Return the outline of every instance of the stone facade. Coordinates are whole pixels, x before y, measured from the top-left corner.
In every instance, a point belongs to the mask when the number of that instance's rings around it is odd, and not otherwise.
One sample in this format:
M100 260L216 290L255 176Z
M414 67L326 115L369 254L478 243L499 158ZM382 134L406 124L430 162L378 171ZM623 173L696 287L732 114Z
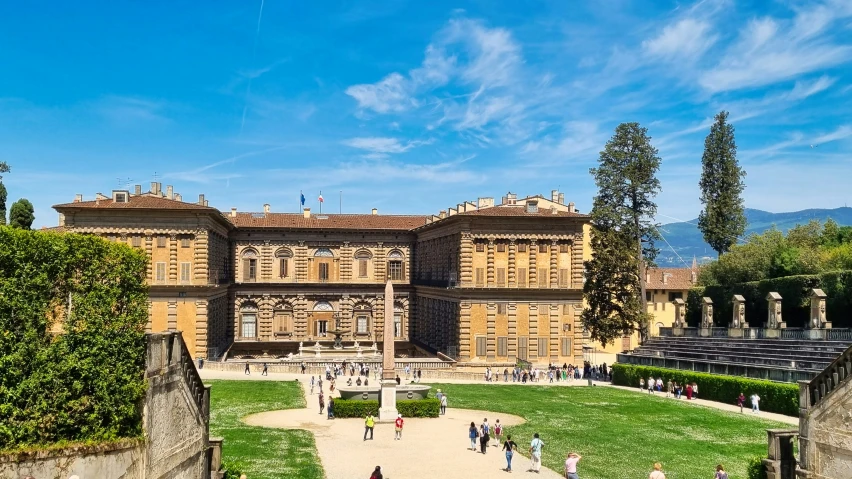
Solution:
M347 341L381 342L384 328L384 285L389 279L394 285L394 336L397 341L414 343L464 360L483 361L511 361L518 357L543 362L577 362L582 356L583 339L579 319L582 306L583 261L589 258L588 235L589 219L563 203L560 195L519 199L510 194L497 206L491 198L481 198L478 205L469 202L435 216L357 215L313 215L309 209L297 214L271 213L267 204L263 213L221 212L208 206L202 194L197 203L187 203L155 182L148 193L114 191L112 197L57 205L64 231L96 234L144 250L150 261L147 276L150 287L150 331L181 331L192 355L208 358L222 357L230 349L232 357L282 357L296 350L300 342L329 340L335 330Z

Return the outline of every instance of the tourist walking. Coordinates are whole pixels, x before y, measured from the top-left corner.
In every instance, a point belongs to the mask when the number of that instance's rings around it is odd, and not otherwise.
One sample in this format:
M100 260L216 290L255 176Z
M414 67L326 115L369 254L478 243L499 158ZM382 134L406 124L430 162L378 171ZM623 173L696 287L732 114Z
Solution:
M410 379L410 374L411 370L409 365L406 365L404 369L406 380Z
M317 383L319 391L322 393L323 389L323 381L321 376L318 377L318 381Z
M365 418L365 422L364 441L368 440L367 439L367 433L369 432L370 436L370 440L373 440L373 434L375 422L375 419L371 413L368 413Z
M440 410L441 415L445 415L446 414L447 404L448 403L447 396L446 394L442 394L440 401Z
M402 418L401 414L398 414L398 416L395 421L395 440L401 440L404 421Z
M661 471L661 463L658 462L654 464L654 470L650 473L649 478L650 479L666 479L666 478L665 474Z
M246 375L250 375L250 366L249 362L246 362L244 373Z
M316 377L312 376L310 382L310 394L313 395L315 383L315 378Z
M752 406L752 412L755 414L759 414L760 410L759 409L760 396L756 393L754 393L750 398L750 399Z
M301 374L305 374L306 369L306 365L303 361L300 366L301 370Z
M535 433L532 442L531 440L529 451L531 455L531 465L529 470L540 474L541 463L541 459L542 449L544 445L543 441L540 438L538 433Z
M503 430L499 420L500 419L497 419L494 426L494 436L496 444L493 444L499 448L502 437Z
M333 397L330 396L327 408L327 419L334 419L334 402Z
M417 381L419 384L422 380L422 369L418 368L417 371Z
M325 401L323 392L320 389L319 398L319 407L320 409L319 414L323 414L323 413L325 406Z
M577 472L577 465L582 456L574 452L569 452L566 458L565 465L565 475L566 479L579 479Z
M507 435L506 440L503 445L503 449L505 453L507 464L506 472L512 472L511 464L514 452L517 448L517 444L511 439L511 435Z
M490 440L489 431L488 427L487 422L480 426L479 436L480 446L480 450L482 454L487 454L487 447Z
M475 451L476 449L476 441L479 434L474 422L471 422L469 428L470 450Z
M380 466L376 466L373 472L370 477L370 479L383 479L383 477Z
M645 383L644 379L640 377L639 380L639 389L641 393L645 388Z
M693 388L691 384L688 384L686 388L686 390L687 400L691 400L693 395Z
M648 380L647 385L647 389L649 394L653 394L656 382L654 378L650 377Z
M698 387L697 383L693 382L692 385L693 395L697 400L698 396Z
M264 362L263 365L262 376L268 376L268 366L266 362Z
M723 465L720 464L716 466L716 472L714 476L714 479L728 479L728 476L724 469Z
M741 392L738 397L737 400L737 404L740 408L740 412L743 413L745 398L744 394Z
M667 398L671 396L672 395L674 390L673 387L673 383L671 379L669 379L667 383L666 396Z
M504 382L508 382L508 369L506 368L503 373L504 378Z

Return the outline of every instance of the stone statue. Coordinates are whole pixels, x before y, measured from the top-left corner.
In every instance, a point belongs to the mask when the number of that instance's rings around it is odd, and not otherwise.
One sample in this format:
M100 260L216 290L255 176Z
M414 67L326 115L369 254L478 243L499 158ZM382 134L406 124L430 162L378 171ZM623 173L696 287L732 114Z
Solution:
M782 315L781 304L779 301L775 306L775 322L776 326L780 324L782 321Z
M303 343L301 340L299 343L299 349L302 349L303 347Z
M706 308L706 317L705 315L703 326L706 327L711 327L713 322L713 306L712 304L708 304Z
M820 326L824 325L827 321L826 320L826 306L824 301L820 303L819 312L819 320Z
M685 323L685 307L681 306L679 310L678 321L677 327L682 327Z

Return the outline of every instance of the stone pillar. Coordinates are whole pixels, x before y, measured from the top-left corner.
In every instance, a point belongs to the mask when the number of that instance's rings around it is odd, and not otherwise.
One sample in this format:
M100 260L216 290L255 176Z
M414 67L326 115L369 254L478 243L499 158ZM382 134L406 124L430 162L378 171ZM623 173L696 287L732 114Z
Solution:
M673 301L675 308L675 317L672 330L672 336L684 336L684 329L686 326L685 317L686 305L684 300L680 298L675 298Z
M794 452L794 443L795 439L798 434L798 430L794 429L785 430L783 429L767 429L768 439L768 458L763 460L763 463L767 473L767 479L796 479L796 466L797 462Z
M535 239L531 239L529 245L529 262L528 266L529 276L529 287L538 287L537 270L536 259L537 261L537 242Z
M266 280L268 281L273 279L273 260L274 250L267 239L258 249L259 251L259 259L258 257L259 269L258 280L261 281Z
M386 271L385 250L383 242L378 242L376 250L376 254L374 256L374 281L384 283L386 279Z
M518 345L517 324L517 305L513 302L507 303L508 341L507 339L508 359L511 361L517 358Z
M310 328L307 308L308 308L306 296L302 295L298 295L295 302L293 314L294 316L294 329L295 337L301 339L307 338L310 334Z
M584 281L583 245L584 238L582 230L574 235L574 238L571 245L571 288L582 288Z
M198 230L195 235L193 253L193 274L194 280L193 284L198 285L205 285L209 283L218 283L218 277L222 272L217 272L216 278L210 278L208 273L209 267L209 234L207 230Z
M471 303L468 301L461 301L460 306L459 335L459 354L461 361L468 361L471 357L471 349L470 338L471 328L470 324L471 308Z
M459 280L462 287L470 287L473 282L473 267L472 258L474 246L473 242L473 238L471 234L466 232L461 233L460 258L460 276Z
M782 298L778 292L771 292L766 296L768 311L767 321L764 326L766 328L765 337L768 338L779 338L781 335L780 330L786 328L786 324L783 320L782 315Z
M551 362L557 362L560 355L560 321L561 317L560 312L561 305L557 304L551 304L549 309L550 317L549 348L550 348L549 354Z
M700 336L704 337L708 337L712 335L713 319L713 303L711 298L707 297L702 297L702 314L699 332Z
M178 239L176 234L169 234L169 273L168 277L169 283L174 285L178 283L178 259L177 257Z
M734 295L732 298L732 319L729 325L728 335L729 337L742 338L744 335L744 329L749 327L748 323L745 322L745 298L741 295Z
M515 238L511 238L508 247L508 269L507 273L508 279L508 287L516 287L516 249L517 247Z
M153 235L149 232L145 232L145 252L148 259L146 270L146 276L149 284L153 284L155 279L154 277L153 264L153 256L152 252L153 248Z
M208 358L207 350L208 346L208 301L205 299L200 299L195 302L196 309L195 330L195 357L199 357Z
M493 239L489 239L487 245L486 267L487 287L494 287L495 279L495 244Z
M493 302L488 302L486 308L486 360L491 361L496 360L496 311L497 305Z
M308 281L308 250L304 241L299 241L297 246L294 249L294 258L295 278L296 282L304 282Z
M353 250L350 245L351 242L345 241L340 249L340 260L339 266L340 270L339 279L344 282L352 280L353 276L354 263Z
M558 255L559 253L558 248L559 248L557 239L552 239L550 247L550 263L549 267L550 285L550 289L559 288L558 277Z
M177 301L168 301L167 318L167 331L177 331L178 326L177 309Z
M146 323L145 332L148 333L152 332L153 314L153 302L149 300L145 303L147 303L147 318L148 318Z
M826 301L827 295L820 289L812 289L810 296L811 309L809 328L814 329L831 329L831 322L827 322L826 311Z

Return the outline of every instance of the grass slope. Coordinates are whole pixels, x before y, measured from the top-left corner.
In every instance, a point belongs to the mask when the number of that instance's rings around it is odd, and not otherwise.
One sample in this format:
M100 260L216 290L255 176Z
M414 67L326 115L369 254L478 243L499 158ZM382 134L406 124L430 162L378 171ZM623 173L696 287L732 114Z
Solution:
M648 476L655 461L661 462L668 479L712 478L716 464L723 463L732 478L745 478L749 458L766 455L766 428L790 428L785 424L763 420L752 416L715 410L655 395L642 394L606 387L564 387L434 384L432 388L440 388L447 393L450 407L487 410L523 416L527 423L507 428L505 434L511 434L525 456L533 434L538 432L545 443L543 464L561 473L567 451L575 451L582 455L579 472L583 479L643 478ZM518 471L527 470L529 460L516 458ZM493 424L499 415L487 418ZM478 424L483 418L470 418Z
M257 427L244 424L241 419L251 414L273 410L300 408L306 406L299 383L292 381L287 382L259 381L236 381L212 380L204 382L211 384L211 404L210 435L224 437L223 454L224 461L239 461L243 466L243 472L253 479L322 479L324 475L317 453L313 434L302 430L287 430Z

